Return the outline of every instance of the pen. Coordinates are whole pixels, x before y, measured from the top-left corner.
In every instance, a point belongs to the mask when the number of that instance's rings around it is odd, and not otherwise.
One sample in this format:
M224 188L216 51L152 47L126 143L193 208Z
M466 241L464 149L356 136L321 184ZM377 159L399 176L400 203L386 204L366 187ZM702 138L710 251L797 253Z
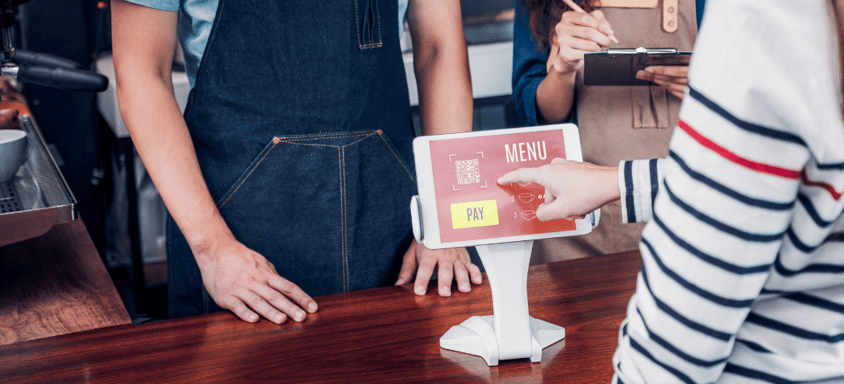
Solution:
M551 50L548 61L546 67L547 72L550 72L551 67L553 66L553 62L556 56L559 51L559 46L552 44ZM571 0L563 0L571 9L577 12L588 13ZM617 44L621 44L613 34L607 35L611 40Z

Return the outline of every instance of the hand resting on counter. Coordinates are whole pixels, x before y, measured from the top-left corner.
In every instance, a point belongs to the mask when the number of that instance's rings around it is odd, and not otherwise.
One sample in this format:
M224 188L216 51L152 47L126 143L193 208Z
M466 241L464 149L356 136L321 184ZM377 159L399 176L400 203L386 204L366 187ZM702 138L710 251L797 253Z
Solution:
M446 297L451 295L452 280L456 280L459 292L470 293L472 284L478 285L482 283L482 276L478 267L471 262L466 248L456 248L432 250L414 240L404 256L402 265L396 285L408 283L416 275L414 291L417 295L424 295L435 266L438 266L438 292L440 296Z
M229 241L218 242L219 246L210 249L199 247L193 251L197 259L204 285L209 294L220 307L231 310L235 315L247 322L257 322L260 316L280 325L289 318L299 322L304 321L307 313L315 313L318 309L316 302L295 284L279 276L275 268L265 257L243 245L232 237Z

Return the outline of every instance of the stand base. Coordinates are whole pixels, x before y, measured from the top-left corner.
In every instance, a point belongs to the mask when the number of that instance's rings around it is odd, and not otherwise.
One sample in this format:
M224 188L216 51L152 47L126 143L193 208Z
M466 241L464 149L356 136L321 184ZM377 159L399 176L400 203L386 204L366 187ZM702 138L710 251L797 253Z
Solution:
M489 366L497 366L499 361L499 346L494 327L494 316L473 316L458 325L454 326L439 339L441 348L479 356L483 358ZM542 350L547 347L565 338L565 328L537 319L530 317L531 339L532 352L530 356L522 356L535 363L541 361Z

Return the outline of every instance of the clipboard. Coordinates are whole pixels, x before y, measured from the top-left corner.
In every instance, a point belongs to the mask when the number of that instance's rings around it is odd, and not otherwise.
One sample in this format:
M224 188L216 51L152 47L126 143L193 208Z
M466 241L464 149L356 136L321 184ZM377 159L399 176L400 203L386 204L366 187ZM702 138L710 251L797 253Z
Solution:
M584 84L588 86L596 85L605 86L630 86L651 85L651 82L635 78L637 72L651 66L689 65L692 51L681 51L671 48L645 48L641 47L633 49L612 49L602 52L585 53L584 58Z

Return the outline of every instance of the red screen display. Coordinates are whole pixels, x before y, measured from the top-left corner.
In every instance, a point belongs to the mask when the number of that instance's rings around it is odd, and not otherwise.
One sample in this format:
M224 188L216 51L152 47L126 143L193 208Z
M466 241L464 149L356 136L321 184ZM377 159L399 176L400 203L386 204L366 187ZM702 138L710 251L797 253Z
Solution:
M472 137L447 140L431 140L430 147L441 242L446 243L576 230L576 222L564 219L541 222L536 217L536 209L544 200L544 188L537 184L514 184L503 186L497 185L497 179L510 171L525 167L536 167L550 163L555 157L565 158L565 146L562 130L543 131Z

